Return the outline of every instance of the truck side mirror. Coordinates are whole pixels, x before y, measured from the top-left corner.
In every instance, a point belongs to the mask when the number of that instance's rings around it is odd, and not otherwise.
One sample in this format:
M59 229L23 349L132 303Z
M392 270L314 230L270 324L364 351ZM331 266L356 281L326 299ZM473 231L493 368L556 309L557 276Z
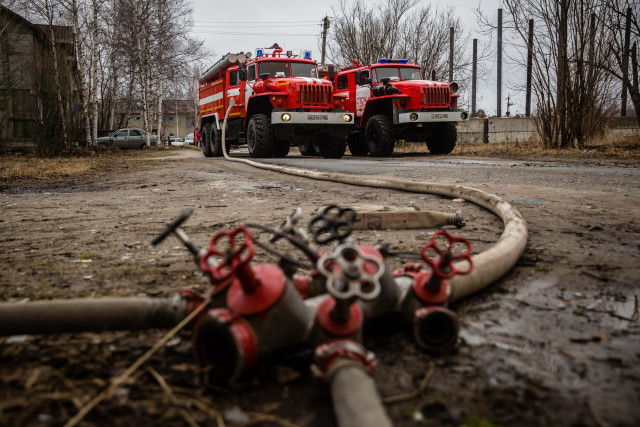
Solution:
M330 64L332 65L328 65L328 79L332 82L334 82L335 78L335 70L334 65Z
M246 81L246 70L244 69L239 69L238 76L239 80L242 81Z

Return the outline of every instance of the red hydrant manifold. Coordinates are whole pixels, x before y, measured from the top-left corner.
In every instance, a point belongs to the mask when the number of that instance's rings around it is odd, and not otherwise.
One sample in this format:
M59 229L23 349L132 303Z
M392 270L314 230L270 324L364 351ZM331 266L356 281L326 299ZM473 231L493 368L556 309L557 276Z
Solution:
M212 286L206 308L192 320L195 353L206 380L212 383L231 383L249 373L257 363L283 350L305 346L315 348L313 371L330 383L339 425L391 425L369 376L375 369L375 357L361 345L363 324L376 318L400 312L411 327L417 344L424 350L446 351L456 345L459 327L456 315L446 307L452 290L448 281L456 274L468 274L472 268L470 243L466 240L439 229L421 250L420 257L431 268L425 269L423 264L410 263L392 273L386 266L382 253L377 248L355 245L350 239L355 211L331 205L309 223L314 242L321 244L338 242L333 249L323 255L309 240L305 230L296 227L302 212L296 210L277 230L258 225L250 226L272 232L270 242L285 238L312 262L305 263L273 250L281 258L278 264L252 265L256 244L265 245L254 239L250 227L244 226L214 234L207 250L200 250L178 226L192 213L187 212L173 222L153 243L158 243L173 232L192 253L198 265L209 278ZM168 300L144 298L106 302L102 310L97 302L49 302L22 304L0 304L0 335L127 329L166 328L176 324L203 303L207 297L187 288L175 298ZM306 275L296 274L298 264L310 270ZM30 324L29 318L38 318L38 325ZM358 393L365 397L355 399L351 397ZM115 310L125 304L127 309ZM86 320L78 323L80 315Z

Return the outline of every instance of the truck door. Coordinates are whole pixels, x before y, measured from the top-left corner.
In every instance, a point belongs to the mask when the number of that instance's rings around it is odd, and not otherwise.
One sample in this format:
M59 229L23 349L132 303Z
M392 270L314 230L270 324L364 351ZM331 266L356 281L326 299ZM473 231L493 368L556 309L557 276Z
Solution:
M362 117L366 103L371 96L371 89L370 85L365 83L366 79L370 78L369 69L364 69L357 72L353 75L356 79L356 88L355 92L356 106L356 111L357 117Z
M242 97L240 95L241 88L237 69L233 69L227 72L226 81L229 85L225 88L226 92L225 103L225 108L228 108L229 102L233 98L235 105L244 104ZM239 115L238 114L238 110L235 110L235 115ZM234 115L232 112L230 116ZM220 120L223 118L219 118Z
M245 108L249 108L248 107L249 98L254 94L253 87L257 77L257 64L250 64L247 69L247 76L245 88L245 103L244 101Z

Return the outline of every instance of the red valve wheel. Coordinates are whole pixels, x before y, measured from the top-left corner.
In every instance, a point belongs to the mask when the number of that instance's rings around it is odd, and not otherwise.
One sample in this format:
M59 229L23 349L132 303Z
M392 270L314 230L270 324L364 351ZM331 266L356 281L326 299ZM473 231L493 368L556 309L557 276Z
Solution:
M208 251L200 260L200 266L202 270L210 275L213 281L218 282L224 282L235 274L238 268L246 264L252 260L255 254L255 249L252 242L252 234L249 228L243 226L230 231L223 231L215 234L211 240ZM226 237L230 246L223 252L218 247L218 241ZM216 265L210 266L208 262L211 256L221 257L224 260ZM240 245L236 245L236 237L239 235L244 235L244 240Z
M471 256L471 246L466 238L454 236L445 230L439 230L434 233L429 242L421 250L421 256L424 261L431 266L434 273L441 279L449 279L458 274L464 275L469 273L473 266ZM452 252L453 246L457 243L463 243L466 247L464 253L454 255ZM445 251L439 247L436 241L439 236L444 236L449 240ZM466 260L468 263L468 268L464 270L457 269L452 263L458 260ZM433 249L439 257L435 260L431 259L427 254L428 249ZM447 267L447 269L443 271L443 267Z

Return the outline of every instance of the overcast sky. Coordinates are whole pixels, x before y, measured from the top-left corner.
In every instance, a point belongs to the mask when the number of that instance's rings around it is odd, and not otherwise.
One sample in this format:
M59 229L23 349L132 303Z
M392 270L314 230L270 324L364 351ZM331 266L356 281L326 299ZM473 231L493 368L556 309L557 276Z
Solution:
M316 1L312 0L282 1L244 0L235 2L231 0L193 0L194 14L193 34L204 41L207 49L214 52L216 59L229 52L250 51L254 53L256 48L270 46L275 43L298 54L305 50L312 50L313 58L319 61L321 56L320 45L321 24L324 16L332 16L332 8L337 7L340 0ZM495 35L491 40L478 32L478 25L473 11L478 5L490 19L497 23L497 10L501 5L501 0L422 0L421 2L442 9L451 6L470 32L470 40L478 37L480 47L490 43L489 47L495 52L496 39ZM492 115L496 112L496 64L490 62L484 64L488 72L478 76L477 109L481 108ZM503 63L503 79L507 80L502 86L502 113L506 112L506 98L510 94L514 105L510 108L513 114L524 112L524 93L517 93L513 90L514 78L519 75L524 79L524 69L519 73L513 73L508 64ZM463 47L471 52L471 40L469 46Z

